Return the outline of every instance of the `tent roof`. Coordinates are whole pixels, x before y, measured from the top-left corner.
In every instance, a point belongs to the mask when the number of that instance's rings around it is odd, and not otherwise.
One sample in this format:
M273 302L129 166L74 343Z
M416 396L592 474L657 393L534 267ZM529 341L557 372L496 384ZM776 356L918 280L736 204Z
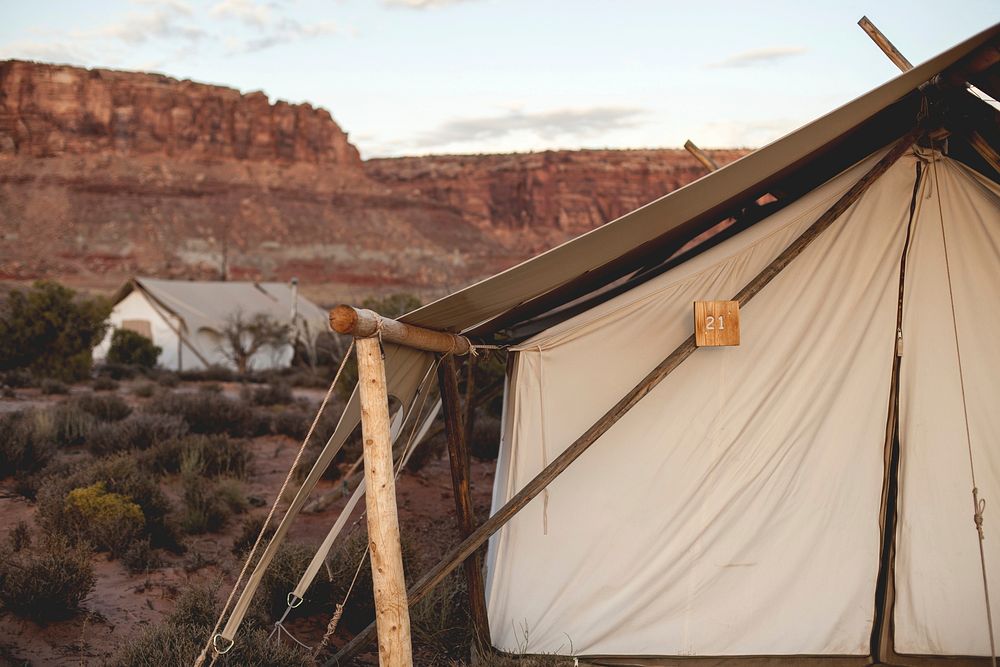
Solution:
M989 42L996 48L1000 31L999 23L788 135L692 183L626 215L507 270L421 308L402 318L406 322L441 330L460 331L485 337L577 298L644 267L666 259L689 240L773 189L787 188L801 192L812 188L876 149L896 139L913 127L921 108L920 86L946 71L958 71L957 78L966 81L960 67L967 56Z
M119 293L118 300L137 288L155 300L159 305L178 317L189 332L196 332L202 329L209 329L218 332L224 328L228 317L238 312L250 316L263 313L280 322L288 321L291 317L292 291L288 284L273 282L268 283L169 280L141 277L136 277ZM309 325L310 329L316 332L326 330L328 320L326 312L299 294L297 298L297 312Z

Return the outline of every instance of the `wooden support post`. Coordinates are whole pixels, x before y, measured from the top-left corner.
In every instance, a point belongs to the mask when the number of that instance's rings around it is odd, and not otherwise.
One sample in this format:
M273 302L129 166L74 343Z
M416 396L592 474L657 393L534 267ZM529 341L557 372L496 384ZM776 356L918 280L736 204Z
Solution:
M912 64L905 57L877 27L864 15L858 22L858 24L884 53L900 70L904 72L913 68Z
M382 667L411 667L413 663L407 598L402 559L396 502L385 372L380 343L377 338L358 338L356 342L366 487L367 523L378 635L379 662Z
M476 525L470 485L471 475L469 453L461 416L456 364L453 355L448 355L442 359L438 369L439 384L443 406L457 517L462 538L466 538L474 532ZM482 654L489 650L491 643L482 570L485 557L481 548L464 562L468 591L470 615L472 619L476 649Z
M425 596L461 563L475 552L495 533L542 491L570 465L696 350L695 339L693 333L581 436L569 446L461 543L448 552L441 561L422 576L409 590L409 602L413 605ZM909 149L922 133L922 128L914 128L895 143L887 153L840 198L732 299L744 305L758 293L846 210L858 200L865 191ZM370 626L353 638L326 666L345 665L370 641L374 626Z
M686 140L684 147L690 153L710 172L718 171L719 167L715 161L690 140Z
M466 359L466 380L464 410L465 415L464 420L464 432L463 443L466 448L470 447L472 443L474 426L476 417L476 403L475 370L479 359L473 354Z

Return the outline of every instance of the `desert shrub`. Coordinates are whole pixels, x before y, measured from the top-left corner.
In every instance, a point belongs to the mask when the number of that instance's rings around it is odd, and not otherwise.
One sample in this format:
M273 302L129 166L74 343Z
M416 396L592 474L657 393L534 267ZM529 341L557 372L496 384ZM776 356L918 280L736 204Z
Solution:
M284 410L273 415L271 419L271 431L276 434L288 436L296 440L301 441L308 432L311 420L308 416L296 410Z
M72 489L66 496L62 527L63 533L75 541L85 541L98 551L108 551L115 557L124 553L144 530L145 518L141 508L127 496L107 491L104 481L99 481L89 486Z
M474 457L485 460L495 460L498 455L501 432L501 420L487 413L479 413L473 427L473 432L469 444L470 452Z
M406 464L406 470L412 473L418 472L432 461L441 458L447 447L446 433L442 432L427 438L416 446Z
M0 370L23 368L41 377L51 377L69 381L85 379L89 374L92 363L92 350L102 339L106 330L106 319L110 311L110 304L106 299L78 297L74 291L53 282L39 281L28 290L18 290L11 292L0 310Z
M218 531L225 526L233 514L246 512L248 505L242 486L238 480L228 479L214 480L203 477L195 471L187 470L183 477L183 507L180 522L184 530L190 534L200 534Z
M418 308L422 305L421 299L415 295L408 293L395 293L380 297L371 296L362 301L362 307L376 312L383 316L395 319L409 312Z
M8 540L11 551L16 552L31 546L31 533L26 521L21 520L8 532Z
M246 442L223 435L206 436L200 435L190 435L185 437L162 441L151 447L143 458L143 463L153 471L166 474L188 471L196 471L200 476L211 477L227 476L242 479L247 476L252 457Z
M137 372L136 367L125 363L116 363L105 360L96 370L99 376L108 378L118 381L131 379L135 377Z
M187 434L188 428L186 423L178 417L171 415L144 413L137 413L121 421L97 424L87 436L87 447L93 454L104 455L127 449L145 450L159 443L178 439Z
M270 428L269 420L241 402L229 399L222 395L173 393L145 406L148 411L177 415L187 423L191 432L203 434L227 433L235 437L264 435Z
M47 395L66 395L70 393L70 387L64 382L60 380L51 378L45 378L40 382L39 387L42 394Z
M115 380L109 377L104 376L100 376L94 380L91 385L93 391L116 391L119 387L119 383Z
M264 516L250 517L243 520L241 524L240 532L234 540L232 551L237 556L245 556L256 541L264 522ZM265 544L275 534L275 528L273 522L265 532L262 544Z
M0 600L7 609L19 615L38 621L58 620L75 614L96 583L89 549L82 545L73 545L67 540L58 536L50 536L35 548L0 554Z
M163 562L159 555L153 548L149 536L133 540L132 542L121 555L121 563L133 574L138 574L147 573L162 566Z
M158 377L157 382L162 386L168 388L174 388L180 385L181 379L176 373L164 373Z
M156 386L150 382L146 382L135 387L131 392L136 396L142 398L150 398L156 393Z
M454 661L467 658L474 639L473 629L469 612L466 580L463 571L455 571L411 608L410 614L413 649L423 664L450 664Z
M90 393L75 397L72 402L82 410L103 422L112 422L124 419L130 415L132 410L122 398L116 395L103 395Z
M13 388L26 388L35 386L38 383L32 374L22 369L13 369L0 374L0 384Z
M245 374L250 370L253 358L260 351L266 347L278 348L290 342L291 327L263 313L258 313L248 317L238 310L227 317L226 323L221 332L224 341L223 352L236 367L240 374Z
M37 472L47 465L53 458L55 451L54 444L50 436L49 420L43 419L41 411L20 411L0 415L0 478L17 473L21 474Z
M36 412L38 438L47 438L60 447L81 445L85 441L97 423L95 416L83 409L77 401L66 401L46 410Z
M155 366L162 349L146 337L133 331L122 329L116 329L112 334L111 341L107 356L107 360L111 363L130 365L148 368Z
M261 406L284 405L292 403L294 399L291 389L286 383L270 383L260 387L255 388L245 387L241 390L241 397L244 401Z
M223 394L223 389L222 385L216 382L209 382L207 383L203 383L198 386L198 391L203 393L218 394Z
M182 371L178 373L179 379L192 382L231 382L237 379L236 373L228 367L219 365L212 365L202 369Z
M146 520L141 535L149 537L153 546L178 549L177 531L169 519L171 505L155 481L138 464L135 457L127 452L100 459L67 474L49 474L41 481L37 496L38 520L46 530L74 538L73 517L67 513L67 498L73 490L104 482L106 492L123 496L139 506Z

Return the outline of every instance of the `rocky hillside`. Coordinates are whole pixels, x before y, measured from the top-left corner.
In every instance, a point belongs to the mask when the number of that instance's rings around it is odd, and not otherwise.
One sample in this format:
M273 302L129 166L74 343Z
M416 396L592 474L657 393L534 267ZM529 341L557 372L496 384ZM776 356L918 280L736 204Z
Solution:
M683 151L568 151L506 155L418 157L361 161L355 147L326 110L268 100L265 95L148 74L4 61L0 67L0 280L21 281L50 276L84 288L111 289L131 274L200 278L218 277L224 268L230 278L282 280L298 275L310 295L324 302L383 289L404 289L434 293L454 289L616 217L704 174L702 168ZM713 155L720 162L732 160L740 153L724 150Z

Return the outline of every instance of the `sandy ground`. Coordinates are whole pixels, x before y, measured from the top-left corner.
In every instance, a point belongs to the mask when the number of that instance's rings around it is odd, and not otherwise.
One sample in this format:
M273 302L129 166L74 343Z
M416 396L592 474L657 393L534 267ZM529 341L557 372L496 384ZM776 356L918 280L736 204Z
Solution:
M225 593L242 563L237 563L231 551L234 538L239 534L242 518L236 518L220 533L185 538L187 554L162 554L166 566L148 574L132 575L119 563L99 554L93 560L98 581L81 614L66 621L41 626L0 610L0 665L101 665L114 650L142 627L157 622L172 609L178 593L191 583L226 581ZM430 461L419 473L401 473L397 494L401 525L411 538L417 553L415 567L419 572L432 565L439 555L458 540L447 455ZM266 436L250 441L255 458L246 485L247 494L265 499L268 505L251 510L248 516L265 516L292 462L299 443L282 436ZM299 515L289 534L290 541L317 546L338 516L348 498L342 497L320 512ZM27 521L37 536L34 504L13 493L15 479L0 480L0 539L21 520ZM474 460L472 466L474 503L480 519L488 515L494 463ZM0 399L0 412L50 404L66 397L41 395L35 390L18 390L18 399ZM318 642L328 618L297 619L290 627L297 637L308 643ZM343 486L338 482L321 481L312 497L339 491ZM166 479L163 490L174 502L179 496L178 479ZM136 383L123 383L118 393L133 403L143 402L129 393ZM318 402L323 390L296 390L296 395ZM230 395L238 395L238 385L226 385L223 390ZM362 502L351 519L361 519ZM174 391L194 390L194 386L181 386ZM352 530L365 529L361 521Z

